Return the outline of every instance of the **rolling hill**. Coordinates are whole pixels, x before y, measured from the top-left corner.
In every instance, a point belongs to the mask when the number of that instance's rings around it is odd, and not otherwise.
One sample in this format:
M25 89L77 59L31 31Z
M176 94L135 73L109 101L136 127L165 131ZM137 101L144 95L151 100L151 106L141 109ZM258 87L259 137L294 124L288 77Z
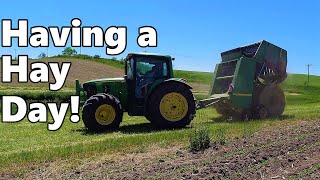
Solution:
M120 77L124 75L123 68L123 62L115 60L109 59L81 59L71 58L56 57L39 60L29 60L29 68L31 63L36 62L59 62L60 64L63 62L72 62L71 69L67 78L64 90L71 91L74 89L75 83L76 78L81 82L83 82L94 79L103 78L110 77L108 78L116 77ZM318 88L320 88L320 76L310 76L310 83L308 87L306 86L307 76L302 74L289 74L287 80L281 85L286 91L292 93L308 93L311 91L318 91ZM213 72L200 72L180 70L174 70L174 76L186 79L189 84L193 87L195 92L205 93L209 90L211 81L212 80ZM40 83L35 86L26 86L26 84L21 84L17 83L17 76L14 74L13 83L8 84L4 83L0 83L0 86L4 87L9 91L13 90L17 87L14 86L24 86L23 90L31 89L37 87L38 89L42 87L44 91L47 86L47 83ZM50 82L54 81L51 75L49 76ZM1 69L1 63L0 66L0 77L2 76ZM31 84L30 82L27 84Z

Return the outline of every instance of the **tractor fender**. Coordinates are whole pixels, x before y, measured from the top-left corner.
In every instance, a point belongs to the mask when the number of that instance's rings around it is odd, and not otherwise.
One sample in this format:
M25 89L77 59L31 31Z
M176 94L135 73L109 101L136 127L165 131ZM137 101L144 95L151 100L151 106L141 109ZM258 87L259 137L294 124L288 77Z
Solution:
M164 86L171 83L177 83L177 85L182 85L186 88L191 89L193 88L188 84L187 84L186 80L185 80L181 78L172 78L168 79L165 80L161 79L155 81L150 88L150 91L149 89L148 93L145 98L145 104L144 102L145 106L148 102L149 98L152 94L154 91L155 90L161 86ZM147 110L147 106L144 107L144 111L146 114Z

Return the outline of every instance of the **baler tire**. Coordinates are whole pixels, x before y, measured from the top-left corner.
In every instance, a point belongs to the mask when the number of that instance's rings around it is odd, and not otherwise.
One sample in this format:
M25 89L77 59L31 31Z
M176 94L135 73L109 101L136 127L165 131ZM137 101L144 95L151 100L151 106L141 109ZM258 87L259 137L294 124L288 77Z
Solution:
M252 113L249 111L246 110L242 112L241 115L241 120L246 121L250 120L252 117Z
M260 91L259 90L258 99L258 103L266 108L268 112L268 116L266 117L277 117L281 115L284 111L286 103L285 100L285 95L283 91L278 84L271 84L266 86Z
M269 116L269 112L267 108L263 105L258 105L260 106L257 106L255 110L255 114L256 118L260 119L264 119L268 117Z
M190 124L195 116L196 112L195 100L193 95L190 89L183 84L179 83L175 83L169 82L171 83L165 83L156 88L153 93L149 97L147 105L148 105L147 112L148 116L147 117L154 126L158 128L182 128Z
M102 94L97 94L92 96L88 99L86 101L83 106L82 113L82 118L85 126L89 131L96 132L105 132L103 131L118 129L123 117L123 111L120 102L117 98L112 95L104 93L100 93Z

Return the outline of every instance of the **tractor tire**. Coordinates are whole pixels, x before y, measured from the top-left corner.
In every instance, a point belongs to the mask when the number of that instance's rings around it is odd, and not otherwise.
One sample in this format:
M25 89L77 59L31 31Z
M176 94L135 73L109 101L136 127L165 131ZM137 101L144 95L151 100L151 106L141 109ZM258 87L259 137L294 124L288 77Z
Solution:
M92 96L88 99L86 101L84 105L83 104L82 117L85 126L89 131L98 132L102 132L104 131L118 129L123 117L123 111L120 102L117 98L112 95L103 93L99 94L97 94Z
M271 84L264 87L258 91L257 98L257 114L258 114L260 118L273 117L277 117L281 115L284 111L286 103L285 96L283 90L276 84Z
M196 112L195 99L190 89L183 84L174 82L170 82L161 85L155 89L153 93L149 97L147 105L148 105L147 112L149 121L156 127L165 128L182 128L190 124L195 116Z
M151 115L145 114L145 118L150 122L152 123L152 117L149 116Z

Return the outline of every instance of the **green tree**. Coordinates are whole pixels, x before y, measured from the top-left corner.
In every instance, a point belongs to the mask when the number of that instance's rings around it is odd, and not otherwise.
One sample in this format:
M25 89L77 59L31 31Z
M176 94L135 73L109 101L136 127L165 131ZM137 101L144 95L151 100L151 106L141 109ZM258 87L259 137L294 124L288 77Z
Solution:
M62 52L63 55L72 56L72 55L76 55L77 53L77 51L76 50L71 48L72 47L66 47Z
M93 58L96 59L100 59L102 57L99 55L94 55Z
M43 51L38 57L40 59L42 59L46 57L46 55Z

